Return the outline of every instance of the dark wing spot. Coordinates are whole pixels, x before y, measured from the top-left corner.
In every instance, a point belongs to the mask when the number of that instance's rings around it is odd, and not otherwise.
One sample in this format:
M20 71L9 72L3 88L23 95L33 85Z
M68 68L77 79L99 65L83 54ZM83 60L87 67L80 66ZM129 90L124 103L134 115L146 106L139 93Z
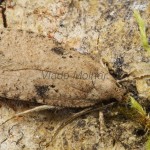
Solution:
M49 86L48 85L44 85L40 86L42 85L38 86L40 85L35 85L35 90L36 88L37 95L43 98L47 97L46 96L46 92L49 91Z
M60 91L57 89L55 89L55 92L58 93Z
M55 88L55 85L51 84L53 85L50 85L50 87Z
M64 49L61 47L55 47L51 49L52 51L59 55L63 55L64 53Z

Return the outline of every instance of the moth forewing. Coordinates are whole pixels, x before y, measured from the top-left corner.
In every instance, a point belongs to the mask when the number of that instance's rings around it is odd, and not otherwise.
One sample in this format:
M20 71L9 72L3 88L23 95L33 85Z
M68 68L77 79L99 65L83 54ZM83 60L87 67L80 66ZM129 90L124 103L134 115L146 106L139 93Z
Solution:
M53 41L48 38L43 36L39 36L33 33L28 33L24 34L20 31L6 30L2 30L3 34L0 34L1 41L0 42L0 97L4 97L8 99L14 99L31 102L35 102L54 106L73 107L85 107L93 105L101 101L110 99L111 98L121 99L124 93L118 86L116 82L105 67L88 56L72 50L69 50L66 48L57 44ZM11 37L11 41L7 40L7 37ZM59 49L61 52L59 53Z

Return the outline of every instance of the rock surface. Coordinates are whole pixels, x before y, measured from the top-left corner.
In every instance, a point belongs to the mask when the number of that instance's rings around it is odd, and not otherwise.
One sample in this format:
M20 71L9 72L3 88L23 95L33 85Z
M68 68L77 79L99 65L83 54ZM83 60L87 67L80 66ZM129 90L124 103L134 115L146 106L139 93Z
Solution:
M74 49L82 53L89 53L94 59L98 60L102 59L107 65L110 71L118 81L128 76L132 80L121 83L137 100L138 100L148 108L147 102L148 103L150 99L150 64L150 58L142 47L137 24L133 16L133 9L139 10L148 27L150 20L150 4L149 0L135 0L125 1L109 0L105 1L93 0L86 1L86 0L79 1L75 0L44 0L7 0L6 9L1 8L0 28L3 30L4 26L13 30L22 30L26 32L30 31L40 35L44 35L67 47ZM124 117L117 111L115 106L103 110L100 112L95 112L79 117L65 127L59 132L53 145L50 144L51 139L55 132L62 122L74 113L81 111L78 109L48 110L34 113L8 121L8 122L0 127L0 149L3 150L22 150L20 149L29 150L51 149L58 150L94 150L115 149L140 150L144 149L145 137L139 125ZM15 104L11 102L7 102L5 99L1 99L0 118L1 123L12 116L16 113L30 108L34 106L34 104L30 105L15 101ZM0 1L2 6L5 7L5 1ZM150 33L149 27L146 34Z

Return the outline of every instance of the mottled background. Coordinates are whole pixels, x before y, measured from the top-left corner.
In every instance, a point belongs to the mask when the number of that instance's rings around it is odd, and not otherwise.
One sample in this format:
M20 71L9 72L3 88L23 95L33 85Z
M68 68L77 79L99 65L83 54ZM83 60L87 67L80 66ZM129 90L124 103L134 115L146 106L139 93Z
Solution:
M53 39L64 46L69 47L83 53L87 53L97 60L101 60L106 63L111 74L118 80L128 77L131 79L121 83L123 87L127 89L129 93L142 103L147 109L149 108L150 92L150 58L142 46L139 32L137 24L133 15L133 10L139 10L147 25L147 34L149 37L150 31L149 25L150 23L150 4L149 0L43 0L7 0L7 4L5 0L1 2L1 7L0 28L9 28L12 30L16 30L31 31L43 35L48 36L50 40ZM103 110L100 112L95 112L79 117L62 129L58 134L52 146L50 141L57 128L62 122L74 113L78 112L79 110L72 109L56 110L49 110L30 114L10 121L0 127L0 150L44 150L52 150L50 149L59 150L113 150L111 149L143 150L145 141L146 141L143 130L139 125L120 114L113 106ZM0 118L0 122L4 121L18 112L28 109L30 106L20 103L8 105L7 101L1 99Z

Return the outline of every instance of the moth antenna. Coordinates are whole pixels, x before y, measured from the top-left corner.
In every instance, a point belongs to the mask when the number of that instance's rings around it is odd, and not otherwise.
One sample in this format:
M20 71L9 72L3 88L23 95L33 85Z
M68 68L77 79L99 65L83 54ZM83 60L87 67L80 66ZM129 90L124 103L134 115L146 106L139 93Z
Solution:
M36 112L42 111L43 110L54 109L58 108L57 109L63 108L61 107L52 106L46 105L40 105L42 106L38 106L34 108L30 109L27 110L16 114L10 118L5 121L1 124L0 125L1 126L8 122L9 121L17 117L31 113Z
M52 135L51 143L53 143L55 141L56 137L61 130L67 125L74 120L80 116L84 115L92 111L92 108L87 108L83 110L75 114L74 114L62 122L58 128L56 130L53 136ZM95 111L94 109L93 111Z
M77 118L81 116L95 111L102 110L105 108L112 106L117 103L113 102L109 104L108 104L105 106L99 106L99 105L94 108L93 107L87 108L75 114L74 114L70 117L63 121L60 125L56 130L53 136L52 137L51 142L52 146L55 141L56 137L61 130L67 125ZM48 144L47 146L49 146Z

